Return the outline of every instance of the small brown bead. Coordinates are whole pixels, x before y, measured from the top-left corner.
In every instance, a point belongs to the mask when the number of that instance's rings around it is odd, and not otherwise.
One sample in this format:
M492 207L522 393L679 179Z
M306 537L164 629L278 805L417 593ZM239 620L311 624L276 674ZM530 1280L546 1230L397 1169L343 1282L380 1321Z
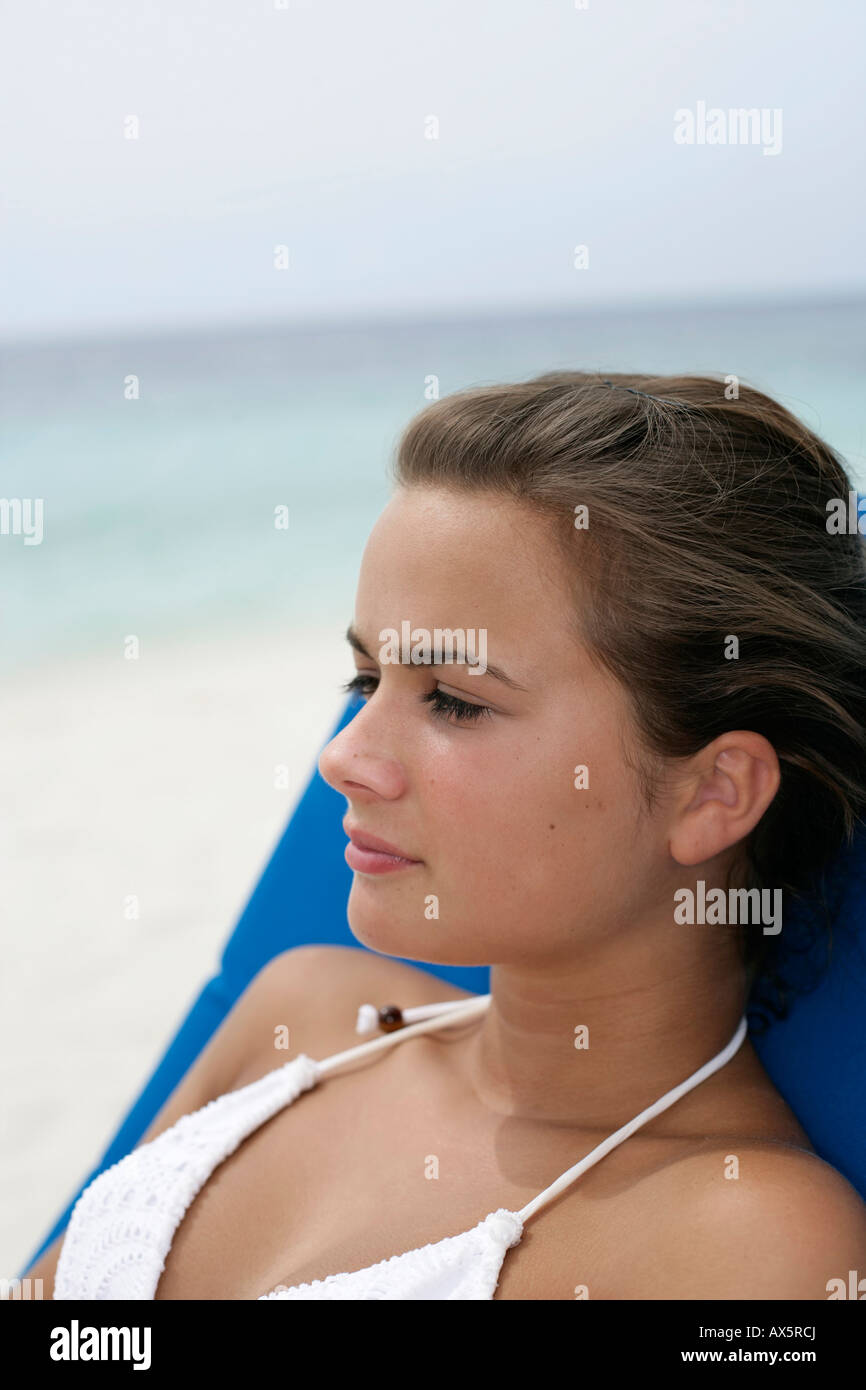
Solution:
M385 1032L391 1032L403 1027L403 1018L402 1013L399 1007L395 1005L388 1005L380 1008L378 1013L380 1029Z

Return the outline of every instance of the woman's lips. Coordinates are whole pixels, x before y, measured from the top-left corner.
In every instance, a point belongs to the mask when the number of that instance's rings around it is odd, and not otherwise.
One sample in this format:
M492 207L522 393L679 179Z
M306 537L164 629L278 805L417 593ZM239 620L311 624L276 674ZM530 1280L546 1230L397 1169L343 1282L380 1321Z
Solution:
M345 850L345 859L349 866L355 871L367 874L387 874L414 867L423 862L404 855L399 848L375 836L344 827L350 838Z

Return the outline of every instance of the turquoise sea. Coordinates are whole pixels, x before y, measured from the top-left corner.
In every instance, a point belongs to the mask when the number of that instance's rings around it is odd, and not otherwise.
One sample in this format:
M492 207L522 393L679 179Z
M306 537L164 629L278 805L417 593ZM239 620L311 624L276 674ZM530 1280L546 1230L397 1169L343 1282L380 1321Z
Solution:
M521 379L554 368L731 373L777 396L845 455L856 484L866 484L866 432L863 388L866 353L866 300L852 303L622 310L567 315L317 326L297 325L177 331L158 336L0 345L1 497L43 499L43 543L27 547L20 536L0 536L0 669L19 670L117 648L128 633L147 639L189 633L212 635L259 626L282 632L327 624L342 632L351 615L355 578L366 535L388 494L386 468L401 429L425 403L425 379L437 376L440 394L481 382ZM133 373L139 380L139 399L124 399L125 381ZM288 530L274 529L274 508L288 507Z

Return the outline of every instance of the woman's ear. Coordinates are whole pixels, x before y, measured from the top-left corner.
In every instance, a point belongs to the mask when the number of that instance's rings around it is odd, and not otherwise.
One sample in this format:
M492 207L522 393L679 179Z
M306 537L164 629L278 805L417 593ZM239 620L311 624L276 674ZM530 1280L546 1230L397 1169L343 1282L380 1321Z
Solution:
M670 828L669 852L678 865L691 866L707 862L744 838L753 830L776 795L781 777L778 758L771 744L762 736L750 731L737 731L719 736L686 763Z

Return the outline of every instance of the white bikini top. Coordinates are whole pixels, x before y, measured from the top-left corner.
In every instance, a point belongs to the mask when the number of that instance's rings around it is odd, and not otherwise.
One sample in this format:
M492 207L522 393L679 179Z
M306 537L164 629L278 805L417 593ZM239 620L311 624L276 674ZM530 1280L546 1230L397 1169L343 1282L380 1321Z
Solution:
M176 1231L192 1201L214 1171L253 1131L349 1059L383 1050L413 1036L471 1018L488 1008L490 994L458 1002L451 1001L404 1010L402 1015L418 1021L317 1062L303 1053L248 1085L211 1101L100 1173L81 1193L71 1213L55 1274L55 1300L153 1300ZM520 1242L525 1222L624 1140L726 1064L746 1037L747 1021L744 1015L732 1039L717 1055L594 1148L517 1212L500 1207L467 1231L386 1259L361 1270L333 1275L289 1288L280 1285L259 1299L304 1300L492 1300L507 1250ZM377 1012L365 1004L359 1013L358 1032Z

